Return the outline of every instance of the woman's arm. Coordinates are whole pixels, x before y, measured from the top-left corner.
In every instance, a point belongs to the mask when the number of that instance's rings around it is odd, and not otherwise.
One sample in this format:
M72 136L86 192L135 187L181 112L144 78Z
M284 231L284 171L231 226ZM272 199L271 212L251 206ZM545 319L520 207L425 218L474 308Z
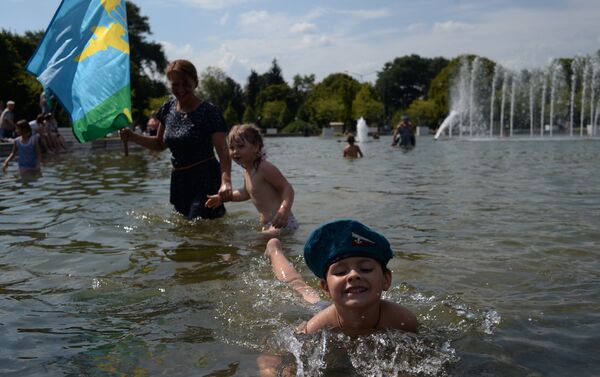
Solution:
M212 142L219 158L221 169L221 186L219 190L219 196L223 202L231 201L232 199L231 170L231 158L229 154L228 147L225 138L225 133L221 132L215 132L212 136Z

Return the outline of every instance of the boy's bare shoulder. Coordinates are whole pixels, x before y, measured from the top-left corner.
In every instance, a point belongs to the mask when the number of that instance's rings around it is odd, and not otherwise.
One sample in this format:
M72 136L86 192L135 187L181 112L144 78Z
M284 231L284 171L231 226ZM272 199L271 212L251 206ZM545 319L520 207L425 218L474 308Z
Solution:
M381 328L388 328L399 329L415 333L418 333L418 322L415 314L406 308L399 304L383 300L381 302L381 320L379 326Z
M332 328L337 327L337 319L335 310L335 306L333 304L322 310L316 314L308 321L303 325L302 331L308 334L317 332L323 329L328 328Z

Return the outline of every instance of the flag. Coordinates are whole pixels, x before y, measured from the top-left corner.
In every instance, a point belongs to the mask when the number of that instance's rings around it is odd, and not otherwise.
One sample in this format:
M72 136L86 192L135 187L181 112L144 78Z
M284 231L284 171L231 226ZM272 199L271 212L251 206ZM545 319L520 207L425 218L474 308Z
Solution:
M60 5L35 52L27 64L26 70L35 75L40 83L51 90L62 105L69 112L72 122L74 135L80 143L97 139L130 124L132 120L131 111L129 44L125 0L63 0Z

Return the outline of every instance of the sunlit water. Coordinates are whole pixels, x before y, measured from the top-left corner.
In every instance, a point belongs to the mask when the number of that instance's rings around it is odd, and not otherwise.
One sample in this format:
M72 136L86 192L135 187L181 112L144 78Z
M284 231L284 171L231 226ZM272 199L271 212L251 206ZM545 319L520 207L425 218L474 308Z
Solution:
M388 146L390 139L360 143L366 158L350 161L341 158L344 143L316 138L267 138L267 155L284 173L297 191L293 210L302 225L296 233L282 238L286 253L312 286L319 287L300 257L304 239L317 224L338 217L357 218L388 236L397 255L390 263L395 281L385 297L409 307L418 315L422 328L417 336L388 331L352 340L330 331L310 336L294 334L295 326L314 312L287 286L275 280L262 254L267 240L259 234L257 215L250 203L231 203L225 219L189 222L174 213L168 202L169 156L134 148L126 159L119 150L73 153L52 158L45 162L42 178L21 182L12 170L0 178L0 374L4 376L96 376L129 375L202 376L257 375L256 358L263 353L280 353L304 375L392 375L399 372L427 376L588 376L600 374L600 251L600 140L544 140L479 141L418 139L416 149L406 152ZM241 184L241 168L234 167L234 184Z

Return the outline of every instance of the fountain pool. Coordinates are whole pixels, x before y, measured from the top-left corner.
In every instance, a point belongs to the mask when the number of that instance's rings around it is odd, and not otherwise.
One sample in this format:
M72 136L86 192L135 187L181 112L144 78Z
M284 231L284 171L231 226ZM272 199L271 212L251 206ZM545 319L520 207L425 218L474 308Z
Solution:
M296 189L294 212L301 225L297 233L281 238L287 254L312 286L319 286L302 262L301 250L308 233L318 224L337 217L355 217L387 235L397 255L390 261L394 281L385 298L403 303L417 314L423 327L416 337L391 332L351 340L329 332L310 337L293 334L294 327L312 312L291 289L275 280L262 254L267 240L259 234L256 212L250 203L229 204L227 217L214 221L185 221L168 205L169 156L136 149L125 159L119 151L83 152L52 157L43 164L43 178L22 183L11 172L0 177L0 345L0 374L10 376L84 375L255 376L257 357L266 352L280 352L306 376L391 375L399 371L428 376L534 375L553 376L597 374L600 296L600 175L596 173L600 152L600 141L583 139L567 143L552 140L485 142L456 138L440 143L422 136L418 148L407 153L389 146L388 140L372 141L364 158L351 161L341 158L341 143L317 138L266 138L267 155L279 167ZM241 168L234 167L234 184L241 185Z

